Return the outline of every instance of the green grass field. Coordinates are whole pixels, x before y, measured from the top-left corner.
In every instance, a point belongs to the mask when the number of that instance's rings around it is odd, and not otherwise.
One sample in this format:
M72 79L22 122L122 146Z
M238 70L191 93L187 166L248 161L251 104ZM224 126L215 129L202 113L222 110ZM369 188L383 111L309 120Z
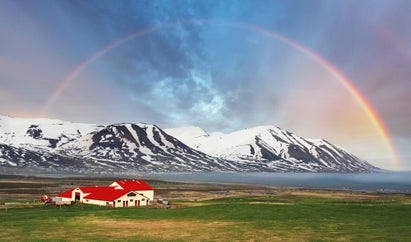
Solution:
M0 240L18 241L27 240L54 240L98 241L115 240L150 241L310 241L409 241L411 237L411 206L409 197L395 198L386 195L363 201L349 199L316 197L314 196L282 194L276 195L227 197L197 201L189 200L171 201L175 203L185 204L182 208L164 209L143 207L135 208L114 208L80 205L76 205L68 207L61 207L37 205L8 208L2 206L0 212Z

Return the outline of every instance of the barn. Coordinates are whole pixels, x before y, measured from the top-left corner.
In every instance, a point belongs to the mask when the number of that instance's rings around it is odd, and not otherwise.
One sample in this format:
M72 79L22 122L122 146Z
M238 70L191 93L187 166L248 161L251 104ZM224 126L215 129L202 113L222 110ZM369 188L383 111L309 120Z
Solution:
M118 180L107 186L87 186L77 187L58 194L53 200L58 201L62 204L69 204L73 202L79 202L103 206L118 207L147 206L154 198L154 189L142 180Z

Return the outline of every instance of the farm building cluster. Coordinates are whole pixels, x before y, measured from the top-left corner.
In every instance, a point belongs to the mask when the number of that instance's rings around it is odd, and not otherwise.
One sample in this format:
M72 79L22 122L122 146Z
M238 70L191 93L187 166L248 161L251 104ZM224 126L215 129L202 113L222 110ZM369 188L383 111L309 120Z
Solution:
M107 186L84 186L71 189L59 194L55 197L52 198L52 202L57 205L67 205L78 202L103 206L116 207L121 207L144 206L150 205L154 198L154 189L142 180L118 180Z

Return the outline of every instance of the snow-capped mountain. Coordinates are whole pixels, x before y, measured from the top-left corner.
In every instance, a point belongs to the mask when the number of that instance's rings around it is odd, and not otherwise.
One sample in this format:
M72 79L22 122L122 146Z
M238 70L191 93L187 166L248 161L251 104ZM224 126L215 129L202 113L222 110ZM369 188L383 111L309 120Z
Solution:
M52 119L47 119L43 118L37 119L12 118L7 116L0 115L0 143L10 145L16 147L44 149L49 150L49 148L55 148L78 138L84 135L93 132L105 126L102 125L75 123L68 122Z
M280 171L317 172L343 172L366 171L374 169L374 167L343 149L324 140L305 139L289 132L274 126L262 126L242 130L227 134L217 133L209 134L200 128L196 127L192 127L171 129L165 129L166 132L172 135L188 145L205 153L223 159L234 161L240 164L246 164L256 166L267 170Z
M109 125L95 132L90 133L70 143L59 147L60 153L64 153L67 156L97 161L110 168L136 169L134 170L149 172L154 171L158 172L177 171L213 171L224 170L229 168L236 169L231 163L224 160L209 156L199 151L189 147L175 138L169 135L155 125L143 124L144 123L134 124L127 123Z
M259 127L239 131L229 134L215 133L209 134L200 128L194 127L163 130L154 125L139 123L130 123L103 125L72 123L58 120L46 119L25 119L0 116L0 167L17 167L47 169L56 171L95 172L182 172L205 171L256 171L283 172L287 171L332 172L369 172L376 168L343 150L323 140L307 140L275 127L271 126Z
M228 161L210 156L189 147L163 131L155 125L141 124L121 124L99 125L72 123L58 120L42 119L28 119L12 118L5 116L0 116L0 167L44 168L61 171L74 171L121 172L125 171L136 172L166 172L221 171L226 170L235 171L247 169L235 165Z

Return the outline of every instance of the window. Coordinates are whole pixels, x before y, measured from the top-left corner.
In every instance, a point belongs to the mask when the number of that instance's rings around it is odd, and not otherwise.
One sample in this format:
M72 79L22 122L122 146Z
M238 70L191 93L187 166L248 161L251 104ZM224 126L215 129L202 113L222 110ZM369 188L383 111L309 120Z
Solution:
M133 199L130 199L130 202L133 202Z
M136 193L131 192L127 194L128 197L132 197L136 196Z
M117 202L121 202L121 200L117 200Z

